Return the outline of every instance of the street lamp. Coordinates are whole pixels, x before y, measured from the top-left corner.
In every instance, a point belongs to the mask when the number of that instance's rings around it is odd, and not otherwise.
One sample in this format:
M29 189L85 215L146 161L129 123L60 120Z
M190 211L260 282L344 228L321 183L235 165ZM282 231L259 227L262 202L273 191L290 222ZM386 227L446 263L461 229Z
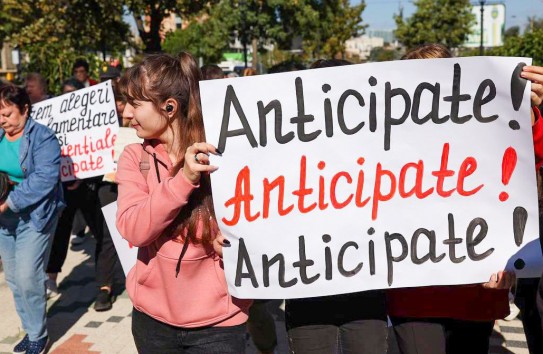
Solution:
M484 6L486 2L486 0L480 0L480 55L483 56L484 54L483 35L484 29L483 25L484 11Z

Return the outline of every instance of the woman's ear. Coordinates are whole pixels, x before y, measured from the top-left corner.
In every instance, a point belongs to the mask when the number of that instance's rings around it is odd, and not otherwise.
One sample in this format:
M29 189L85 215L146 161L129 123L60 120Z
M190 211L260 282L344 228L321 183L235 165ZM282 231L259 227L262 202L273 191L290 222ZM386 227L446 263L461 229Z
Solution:
M28 118L30 112L29 110L29 106L30 105L26 104L25 103L24 110L22 113L23 117L25 114Z
M170 118L176 115L176 114L178 110L178 104L176 100L170 98L165 101L162 107L162 108Z

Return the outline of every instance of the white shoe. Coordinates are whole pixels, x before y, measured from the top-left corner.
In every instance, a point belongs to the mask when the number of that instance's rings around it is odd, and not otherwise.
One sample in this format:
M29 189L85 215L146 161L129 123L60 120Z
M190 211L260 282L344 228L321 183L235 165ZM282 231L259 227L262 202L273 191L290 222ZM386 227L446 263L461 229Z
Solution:
M504 318L504 320L509 321L516 319L520 312L520 309L515 305L514 300L514 295L510 293L509 294L509 302L510 314Z
M47 279L46 284L46 293L47 299L55 298L56 297L60 295L57 285L55 280L51 279Z

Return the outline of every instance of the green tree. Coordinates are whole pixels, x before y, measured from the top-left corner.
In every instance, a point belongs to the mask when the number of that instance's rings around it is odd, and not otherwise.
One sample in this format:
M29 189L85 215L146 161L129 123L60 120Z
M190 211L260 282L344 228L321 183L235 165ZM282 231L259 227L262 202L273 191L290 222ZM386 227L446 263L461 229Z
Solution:
M236 37L248 47L256 40L257 48L262 50L263 44L272 43L283 45L288 42L292 35L288 22L284 20L288 11L292 12L293 0L273 0L269 1L253 0L240 1L236 0L222 0L217 3L214 3L191 15L187 14L190 24L184 29L176 31L168 35L164 43L165 52L175 53L181 50L188 50L198 57L202 57L205 62L219 62L223 52L227 50Z
M365 2L361 1L359 5L351 5L349 0L335 0L331 1L323 0L308 0L299 2L300 11L295 15L295 22L303 41L303 48L305 55L311 59L323 57L331 58L338 56L344 57L345 51L345 42L350 38L363 33L365 27L362 23L362 13L365 7Z
M397 50L390 48L378 47L374 47L370 52L369 58L368 58L370 62L376 62L391 61L400 59L401 55L400 54Z
M168 36L164 44L164 49L169 52L176 52L181 49L188 50L201 57L207 62L217 62L235 36L249 47L254 42L260 52L265 44L274 44L281 49L290 49L294 37L298 37L302 39L304 53L306 58L331 57L344 54L344 44L346 40L362 32L364 27L361 23L361 14L366 4L362 1L359 5L351 6L349 0L320 1L316 0L221 0L203 8L186 29L177 31Z
M205 21L195 21L191 23L184 30L177 30L168 34L164 42L163 47L164 51L171 54L176 54L182 51L188 51L196 57L201 58L206 63L216 63L221 61L223 51L227 50L230 39L228 27L221 25L221 21L218 21L216 17L211 17Z
M543 65L543 28L539 28L532 31L527 31L521 36L516 36L506 37L503 46L493 48L486 50L485 54L491 56L504 56L527 57L532 57L534 65Z
M162 40L160 35L163 20L168 16L173 13L179 14L178 9L178 1L174 0L126 0L125 3L135 20L139 35L143 42L145 53L161 52L161 42Z
M511 27L510 27L506 30L505 31L504 36L505 38L510 37L516 37L520 35L520 27L518 26L513 26Z
M543 18L537 18L534 16L530 17L528 17L528 23L526 27L525 31L534 31L539 29L543 29Z
M166 38L164 45L164 50L169 53L174 54L182 50L188 51L197 57L202 58L205 63L215 63L221 61L222 53L227 50L232 40L234 29L239 27L241 15L239 9L234 1L224 0L209 6L192 15L186 14L189 23L186 28L170 33Z
M470 33L471 27L475 20L474 16L471 12L470 0L415 0L414 4L417 8L414 14L409 18L404 20L402 12L395 17L397 28L395 32L396 38L404 45L408 48L427 43L441 43L450 48L455 48L464 43Z
M62 81L71 76L71 70L73 62L77 57L86 56L93 62L97 53L118 52L125 49L129 31L128 25L122 21L123 9L123 4L121 0L29 0L22 1L12 0L5 0L0 3L0 13L3 13L3 21L0 25L0 33L4 35L5 40L18 46L28 59L27 63L22 67L24 72L35 71L40 73L48 80L50 93L58 93Z

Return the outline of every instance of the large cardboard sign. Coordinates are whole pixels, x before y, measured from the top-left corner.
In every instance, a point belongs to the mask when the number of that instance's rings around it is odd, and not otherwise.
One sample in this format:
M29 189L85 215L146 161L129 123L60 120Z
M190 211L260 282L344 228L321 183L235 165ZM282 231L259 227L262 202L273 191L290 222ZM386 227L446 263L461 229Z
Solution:
M39 123L47 126L53 130L56 134L61 146L61 181L68 181L76 179L81 179L103 175L116 169L113 159L113 148L119 127L114 97L110 81L93 86L79 90L37 103L32 106L31 117Z
M212 176L213 195L219 226L231 243L224 253L225 270L231 294L241 298L294 298L345 293L370 289L486 282L493 273L505 268L516 270L519 276L540 276L541 270L534 156L530 115L530 86L519 76L523 65L532 63L530 59L485 57L403 61L346 66L246 78L205 81L200 84L207 140L223 151L222 157L212 157L211 163L220 167Z
M102 207L102 210L107 226L109 230L118 256L125 275L128 275L128 273L136 263L138 248L134 246L124 239L121 236L116 226L117 201Z

